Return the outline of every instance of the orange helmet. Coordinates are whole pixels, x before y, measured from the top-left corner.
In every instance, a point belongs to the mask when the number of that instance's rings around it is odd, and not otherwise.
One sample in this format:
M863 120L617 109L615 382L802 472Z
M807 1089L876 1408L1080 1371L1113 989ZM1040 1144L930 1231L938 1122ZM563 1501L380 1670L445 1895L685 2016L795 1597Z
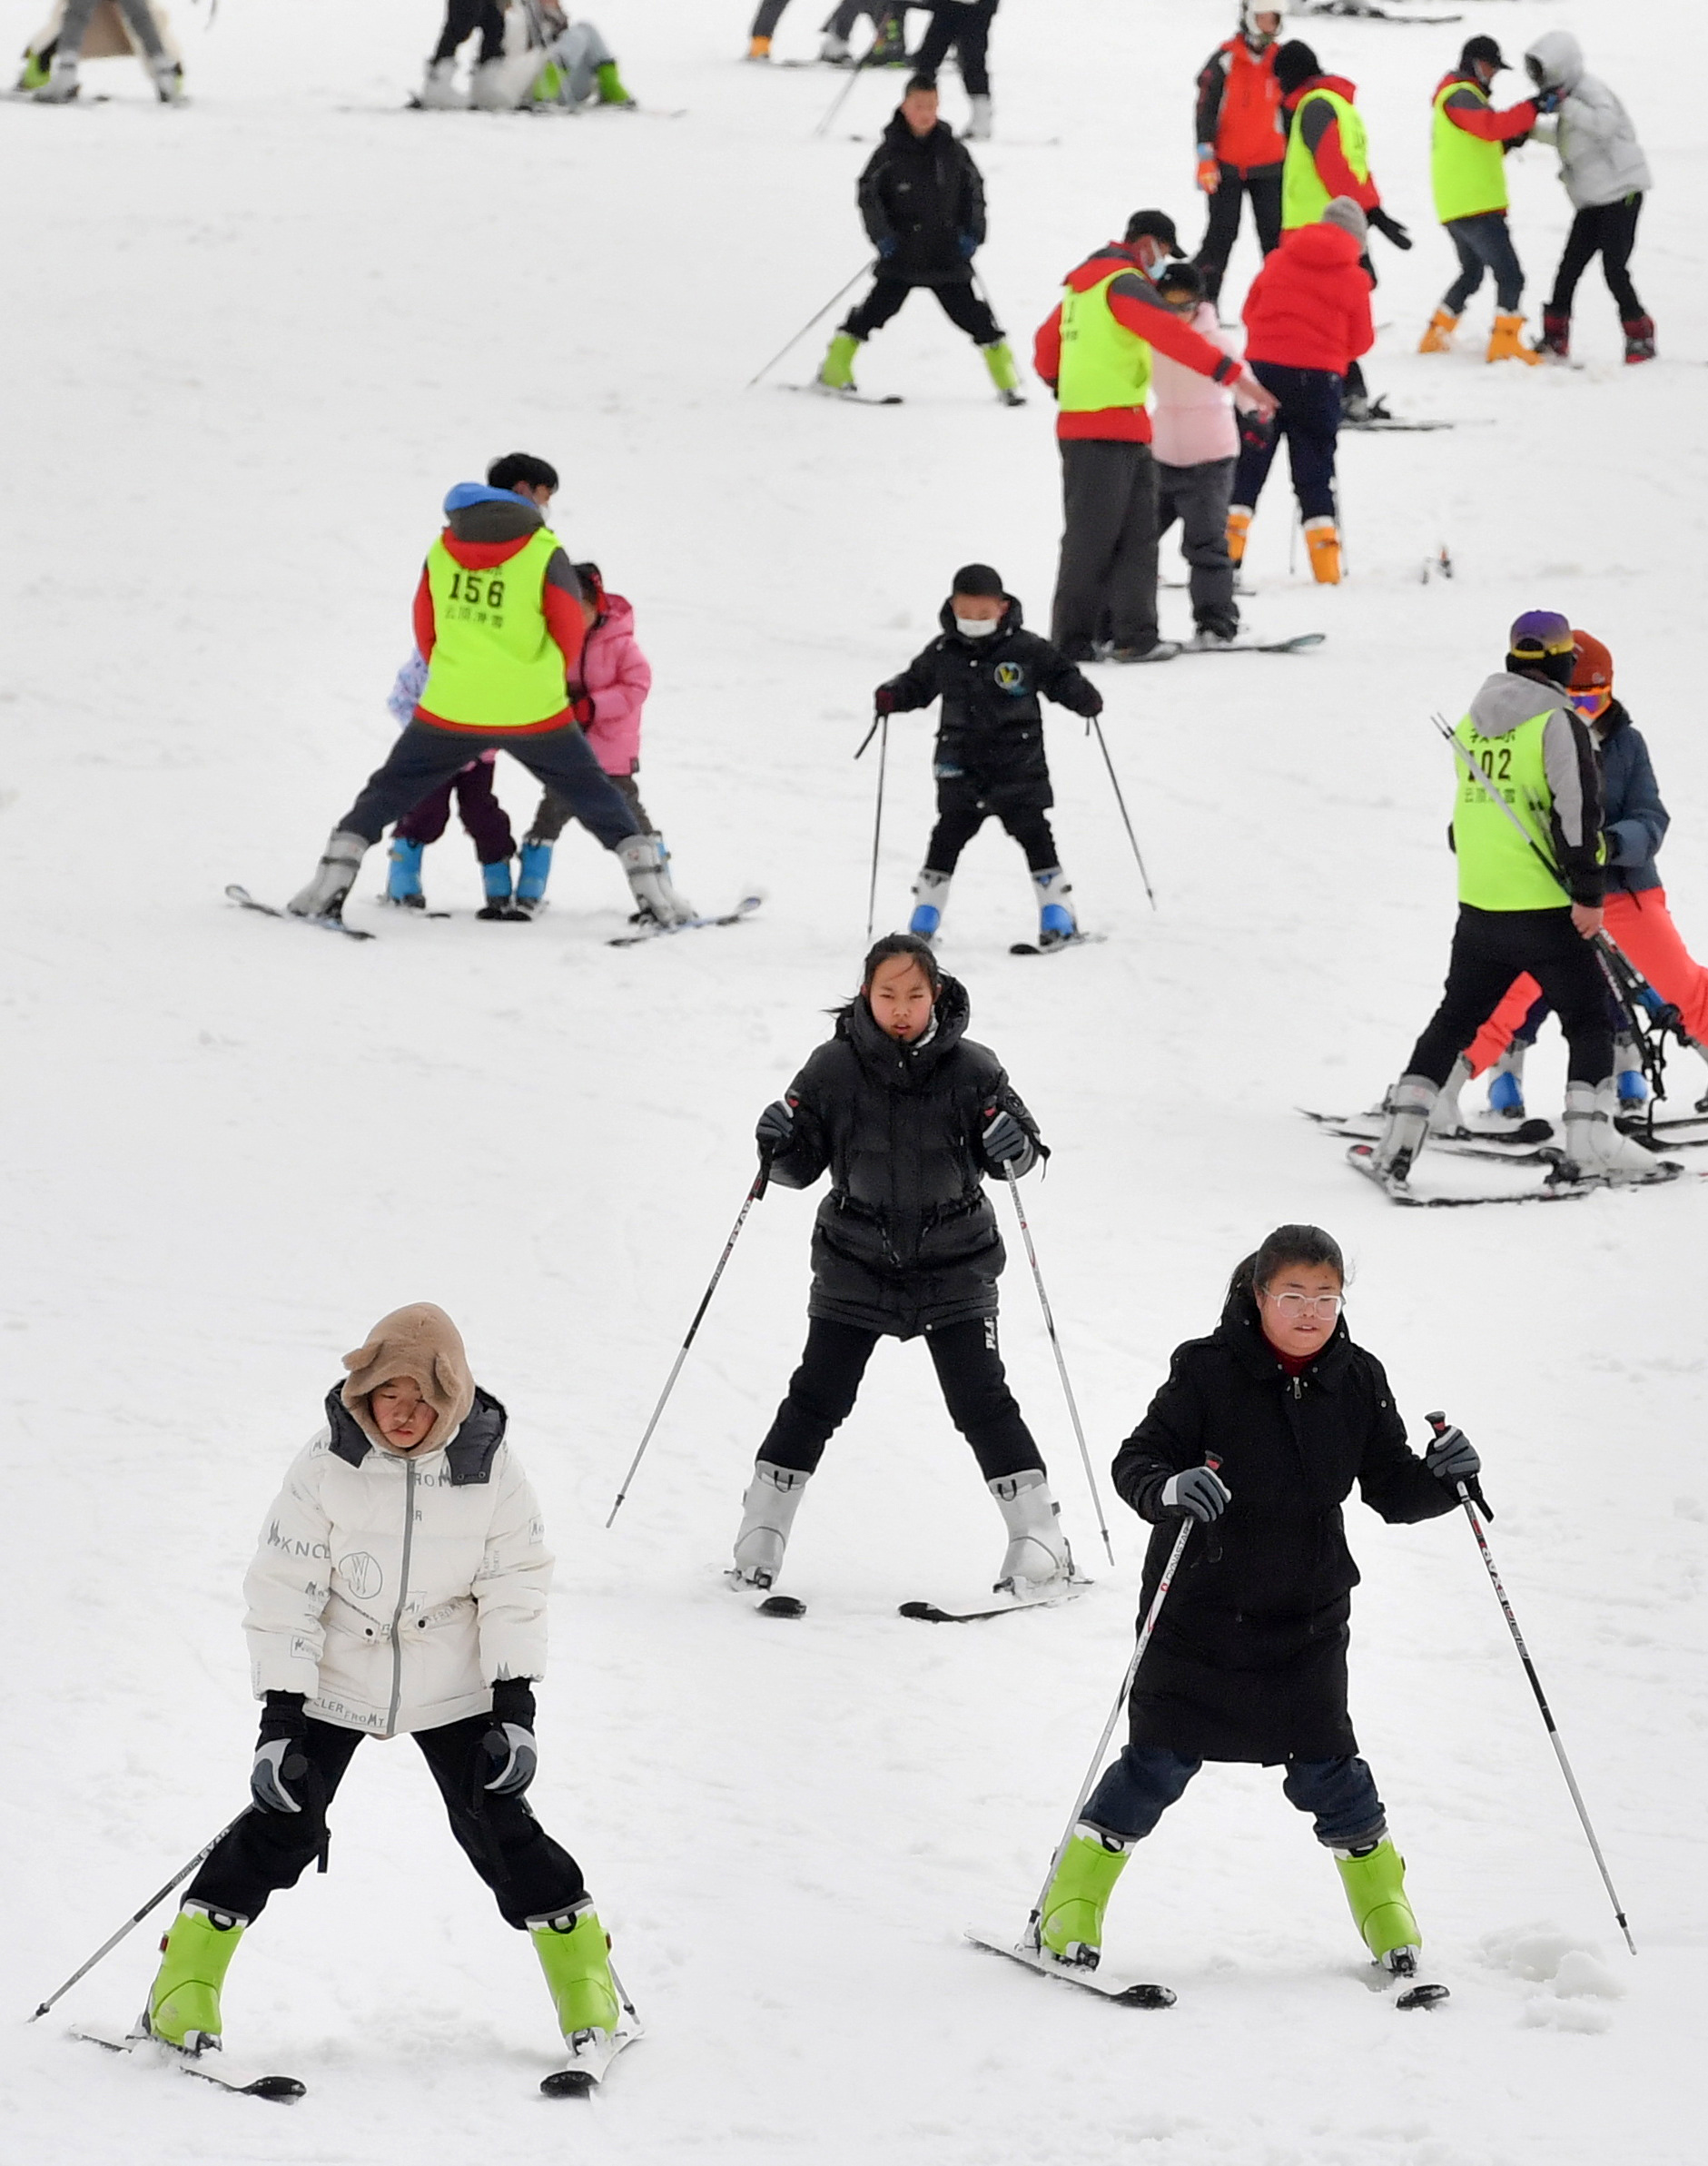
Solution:
M1575 692L1611 692L1614 680L1614 664L1610 652L1602 641L1581 630L1574 629L1575 658L1569 688Z

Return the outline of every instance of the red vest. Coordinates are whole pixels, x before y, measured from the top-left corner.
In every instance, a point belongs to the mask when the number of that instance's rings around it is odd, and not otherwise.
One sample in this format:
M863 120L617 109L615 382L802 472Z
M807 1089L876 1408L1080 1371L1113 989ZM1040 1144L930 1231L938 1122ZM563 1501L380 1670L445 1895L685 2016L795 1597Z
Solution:
M1272 43L1255 56L1242 36L1228 41L1219 50L1229 55L1225 89L1219 116L1214 149L1218 161L1242 170L1281 163L1287 143L1280 117L1281 91L1275 75L1276 45Z

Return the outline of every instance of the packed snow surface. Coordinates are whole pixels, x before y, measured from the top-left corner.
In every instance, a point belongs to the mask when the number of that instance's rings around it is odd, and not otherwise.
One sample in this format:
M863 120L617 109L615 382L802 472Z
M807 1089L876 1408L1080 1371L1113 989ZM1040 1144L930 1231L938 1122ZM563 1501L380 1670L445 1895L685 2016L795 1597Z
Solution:
M1356 1262L1350 1317L1387 1365L1416 1437L1443 1406L1467 1429L1499 1512L1491 1537L1628 1907L1634 1961L1614 1923L1467 1528L1386 1528L1358 1508L1353 1705L1450 2007L1402 2017L1369 1990L1331 1865L1270 1770L1211 1767L1130 1868L1110 1913L1109 1970L1171 1983L1165 2015L1085 2000L969 1950L969 1924L1019 1931L1130 1641L1143 1530L1118 1506L1103 1559L1018 1241L1004 1340L1081 1558L1101 1579L1070 1607L963 1632L895 1615L910 1597L963 1604L988 1587L1001 1528L916 1346L884 1350L807 1497L784 1584L811 1602L775 1625L719 1582L748 1461L797 1354L813 1201L774 1193L753 1214L630 1501L602 1521L736 1210L752 1127L854 984L864 928L875 761L854 761L873 687L933 634L947 574L992 559L1044 625L1059 533L1047 397L1002 411L976 356L924 298L866 350L871 389L908 402L886 412L787 398L829 317L765 384L745 380L864 259L852 183L897 84L742 66L746 0L600 0L597 15L650 113L573 120L406 114L439 13L432 0L229 0L212 28L180 5L193 104L160 112L128 62L91 66L89 110L9 105L1 765L5 1024L5 2048L0 2147L15 2161L292 2161L543 2157L993 2166L1674 2166L1701 2155L1706 1202L1696 1180L1567 1210L1394 1211L1294 1106L1369 1104L1434 1004L1453 915L1448 767L1430 711L1461 712L1518 608L1564 608L1610 644L1674 817L1663 864L1680 925L1708 945L1699 571L1708 498L1697 12L1467 0L1460 23L1301 26L1359 86L1389 207L1411 226L1409 255L1376 242L1383 335L1369 368L1395 407L1452 432L1352 440L1343 448L1350 579L1290 577L1279 476L1257 519L1249 625L1325 633L1315 655L1104 673L1109 737L1160 900L1146 907L1094 742L1051 723L1058 832L1086 922L1107 944L1012 961L1031 930L1019 853L993 828L968 853L943 952L1056 1151L1026 1185L1049 1289L1102 1471L1171 1348L1216 1318L1229 1267L1275 1221L1312 1220ZM649 2032L590 2110L535 2094L555 2045L527 1944L497 1921L407 1744L365 1746L336 1810L331 1866L252 1929L226 1992L229 2052L311 2094L288 2111L154 2075L68 2042L72 2021L123 2026L143 1993L152 1919L45 2020L22 2019L243 1800L252 1721L240 1576L263 1506L377 1314L429 1297L509 1409L561 1558L542 1700L540 1815L583 1860ZM518 445L567 477L558 525L634 602L658 685L647 724L645 796L702 908L767 891L754 922L625 953L618 875L578 829L533 926L482 924L468 844L455 832L427 858L448 923L351 901L360 946L228 907L227 881L281 900L382 755L409 598L445 487ZM1474 303L1459 352L1413 349L1451 270L1427 198L1427 100L1468 26L1524 44L1568 25L1629 104L1657 169L1634 268L1664 359L1639 371L1593 270L1578 300L1578 371L1492 372ZM999 19L981 273L1027 352L1062 274L1140 203L1170 205L1194 239L1191 77L1235 12L1224 0L1009 0ZM891 728L881 920L898 922L930 818L929 721ZM1568 213L1550 152L1515 162L1515 228L1539 308ZM1551 1112L1562 1073L1546 1037L1532 1078ZM779 51L814 48L816 11L795 8ZM511 764L500 792L525 823L533 785Z

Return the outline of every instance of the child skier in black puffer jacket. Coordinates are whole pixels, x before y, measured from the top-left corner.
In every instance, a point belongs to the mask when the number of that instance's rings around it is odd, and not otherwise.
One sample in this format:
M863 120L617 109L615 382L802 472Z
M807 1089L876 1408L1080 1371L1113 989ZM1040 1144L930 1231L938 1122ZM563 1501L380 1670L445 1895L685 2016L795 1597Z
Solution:
M1078 928L1047 814L1054 800L1044 749L1040 694L1089 718L1101 713L1103 700L1094 686L1049 641L1022 628L1021 606L991 567L973 563L959 569L940 617L943 630L902 674L879 687L874 699L880 716L943 702L935 755L938 818L913 893L916 905L908 930L930 941L939 931L953 875L963 848L992 813L1026 853L1040 908L1040 947L1056 947L1076 937Z
M996 1588L1029 1597L1074 1574L1041 1455L1007 1384L997 1338L998 1281L1006 1255L984 1180L1022 1176L1046 1155L1034 1122L992 1052L965 1038L971 1006L963 986L941 974L929 945L907 934L884 936L867 954L860 994L837 1013L835 1030L760 1119L755 1136L769 1176L784 1187L807 1189L828 1170L832 1185L815 1218L806 1350L759 1450L736 1542L732 1583L769 1587L777 1576L800 1496L831 1435L851 1411L867 1364L881 1337L924 1338L953 1419L971 1445L1009 1531Z

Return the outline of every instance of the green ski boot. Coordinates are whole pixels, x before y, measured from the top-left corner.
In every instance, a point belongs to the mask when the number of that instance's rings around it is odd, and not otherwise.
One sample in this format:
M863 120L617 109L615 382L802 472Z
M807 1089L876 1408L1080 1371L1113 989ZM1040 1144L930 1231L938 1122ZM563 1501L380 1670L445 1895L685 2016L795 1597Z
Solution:
M597 2030L609 2042L618 2026L619 2000L608 1962L608 1939L587 1897L572 1910L557 1915L530 1919L527 1924L554 1999L560 2032L572 2048L578 2036Z
M598 104L630 108L636 107L637 103L621 82L615 60L600 64L596 71Z
M834 336L815 381L815 388L830 392L853 392L855 388L853 372L854 361L861 341L852 334L840 331Z
M1069 1842L1042 1904L1040 1935L1042 1949L1067 1964L1088 1969L1098 1967L1104 1914L1111 1894L1128 1861L1137 1838L1125 1838L1081 1822Z
M50 70L49 63L33 49L26 49L24 58L24 66L15 87L18 91L32 93L44 85L49 79Z
M248 1922L241 1915L187 1902L162 1942L162 1965L150 1989L144 2022L148 2033L173 2046L194 2054L205 2045L218 2047L222 2038L221 1989L228 1965Z
M1389 1971L1415 1968L1415 1964L1395 1961L1402 1950L1415 1952L1421 1947L1421 1935L1405 1892L1404 1864L1389 1838L1385 1837L1372 1848L1359 1853L1335 1852L1336 1861L1359 1934L1373 1958Z
M1007 406L1022 406L1026 402L1020 390L1017 366L1007 340L1000 340L985 345L981 350L1001 401Z

